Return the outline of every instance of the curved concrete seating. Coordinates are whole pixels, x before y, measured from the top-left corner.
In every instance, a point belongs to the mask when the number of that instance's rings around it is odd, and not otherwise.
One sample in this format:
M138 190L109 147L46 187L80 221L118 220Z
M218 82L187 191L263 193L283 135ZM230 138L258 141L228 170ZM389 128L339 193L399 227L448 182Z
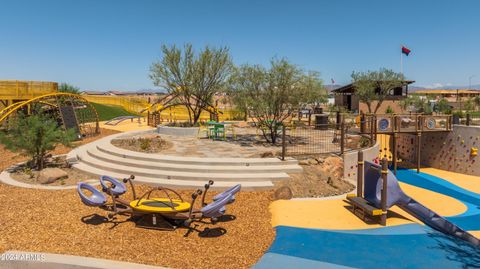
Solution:
M273 187L272 181L289 179L287 172L302 172L302 169L294 158L283 161L277 158L212 158L171 156L159 154L136 152L119 148L111 144L111 140L124 136L141 134L143 132L131 132L112 135L74 149L67 155L67 159L75 168L97 176L107 175L119 178L127 177L133 173L136 177L136 181L149 184L185 188L195 188L202 187L207 180L215 180L214 187L222 189L231 187L240 183L244 189L267 189Z

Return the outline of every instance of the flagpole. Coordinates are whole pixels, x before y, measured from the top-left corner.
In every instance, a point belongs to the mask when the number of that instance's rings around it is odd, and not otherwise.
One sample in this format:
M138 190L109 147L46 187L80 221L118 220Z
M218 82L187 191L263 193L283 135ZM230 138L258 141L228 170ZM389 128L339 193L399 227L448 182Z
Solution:
M400 72L403 76L403 54L402 47L404 46L401 46L400 55L401 56L400 59Z

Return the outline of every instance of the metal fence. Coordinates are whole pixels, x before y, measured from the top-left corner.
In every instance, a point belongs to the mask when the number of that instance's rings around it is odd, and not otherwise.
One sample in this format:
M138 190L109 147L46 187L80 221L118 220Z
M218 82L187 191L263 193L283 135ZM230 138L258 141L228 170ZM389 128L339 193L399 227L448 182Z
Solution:
M334 114L329 117L328 123L324 124L315 124L311 126L306 126L298 127L288 126L283 128L284 136L282 133L282 156L312 155L329 153L342 154L347 151L358 149L373 144L368 135L363 135L359 133L359 127L354 117L348 117L344 115L337 116Z
M463 117L462 117L455 115L453 116L453 120L454 124L457 124L469 126L480 126L480 115L472 115L468 113Z

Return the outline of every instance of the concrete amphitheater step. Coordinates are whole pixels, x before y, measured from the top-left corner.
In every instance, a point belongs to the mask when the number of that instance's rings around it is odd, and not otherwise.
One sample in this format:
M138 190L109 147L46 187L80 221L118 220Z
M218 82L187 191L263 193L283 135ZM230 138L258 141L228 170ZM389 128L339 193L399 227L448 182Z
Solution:
M197 164L175 163L166 163L162 161L149 161L133 159L121 157L104 152L106 151L101 151L97 148L86 149L86 153L92 157L103 161L115 164L134 167L158 170L169 171L199 172L206 173L246 173L261 172L259 173L280 172L295 173L302 172L302 168L297 164L273 165L255 165L249 166L231 165L203 165ZM84 152L77 154L81 157Z
M281 172L265 172L251 171L219 173L205 172L188 172L181 170L161 170L160 168L152 169L139 167L134 164L127 166L108 161L104 161L93 157L83 150L79 150L76 158L81 162L93 167L104 170L104 171L115 172L125 174L133 174L137 176L141 176L166 179L189 180L193 180L208 181L208 179L226 181L251 181L274 180L280 180L289 178L288 174Z
M191 189L202 188L207 181L189 180L183 180L165 179L153 177L137 176L136 175L135 182L155 186L170 187L178 189ZM237 184L242 184L242 190L265 190L273 188L273 183L268 180L256 181L252 182L248 181L226 181L216 180L211 189L220 190L226 189ZM132 173L122 173L107 171L94 167L82 162L73 164L73 168L89 173L90 175L97 176L108 175L119 179L129 177Z
M85 146L96 146L98 150L108 154L124 158L146 161L159 162L177 164L202 165L211 165L209 166L218 165L223 166L227 165L250 166L254 166L277 165L281 166L298 164L298 161L292 158L288 158L283 161L278 158L228 158L220 157L216 158L196 157L174 156L155 154L149 154L127 150L119 148L111 144L110 141L100 141L99 139L98 143L93 143Z

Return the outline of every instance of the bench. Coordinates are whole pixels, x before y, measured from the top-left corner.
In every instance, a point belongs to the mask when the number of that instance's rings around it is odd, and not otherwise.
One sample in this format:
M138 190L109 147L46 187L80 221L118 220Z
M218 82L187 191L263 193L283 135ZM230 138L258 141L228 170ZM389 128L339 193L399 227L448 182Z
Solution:
M360 209L362 213L362 217L364 221L365 219L365 215L368 215L373 217L377 216L381 216L383 214L382 210L374 206L369 202L365 199L361 197L357 197L357 196L353 194L349 194L348 196L347 194L347 200L352 204L353 208L353 210L352 210L354 214L356 213L356 209Z

